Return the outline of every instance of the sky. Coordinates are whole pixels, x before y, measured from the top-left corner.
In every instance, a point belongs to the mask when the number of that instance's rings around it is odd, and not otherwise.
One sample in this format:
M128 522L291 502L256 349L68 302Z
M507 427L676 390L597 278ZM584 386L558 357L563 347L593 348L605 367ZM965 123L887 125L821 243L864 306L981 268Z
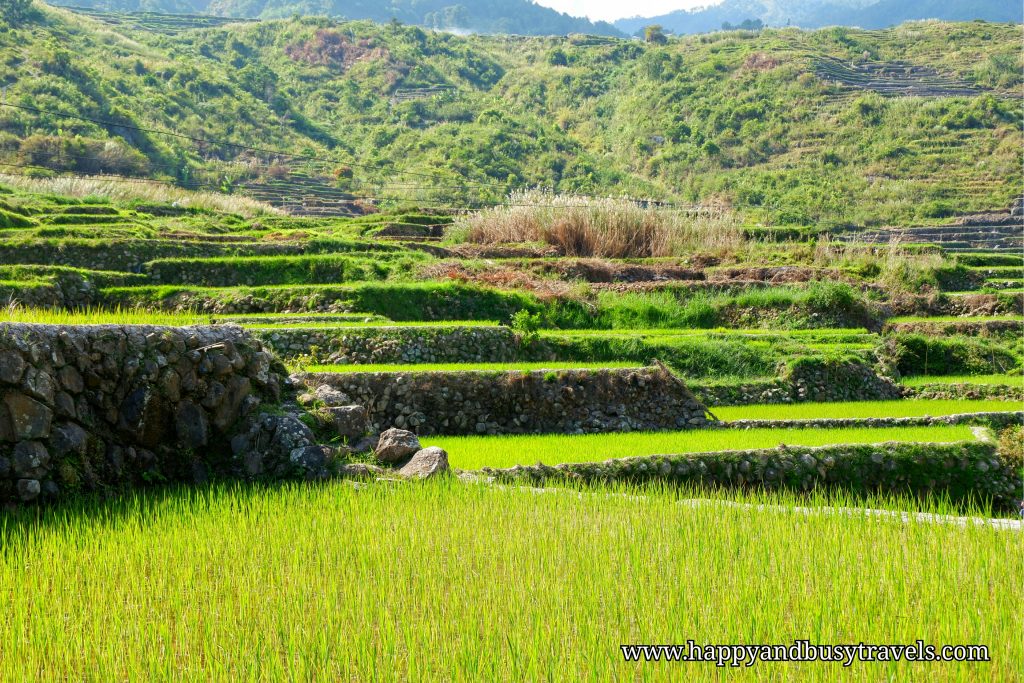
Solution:
M538 4L575 16L585 16L593 20L612 21L618 19L636 16L657 16L677 10L717 4L716 0L633 0L629 3L618 0L534 0Z

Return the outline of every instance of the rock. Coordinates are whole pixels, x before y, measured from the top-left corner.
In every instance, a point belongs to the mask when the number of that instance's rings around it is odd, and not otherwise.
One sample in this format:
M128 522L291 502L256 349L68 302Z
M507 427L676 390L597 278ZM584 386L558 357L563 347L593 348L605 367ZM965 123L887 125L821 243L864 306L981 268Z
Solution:
M81 393L84 389L84 381L80 373L72 366L66 364L58 373L58 378L64 390L73 394Z
M15 351L5 351L0 353L0 382L11 384L19 384L23 375L27 364L20 354Z
M374 434L366 436L355 441L349 445L349 447L353 453L364 453L374 451L377 449L379 442L379 435Z
M58 426L54 429L50 439L50 446L53 453L57 458L62 458L70 454L81 455L85 454L88 438L86 431L80 426L74 423L66 423Z
M10 473L11 469L11 462L8 458L4 457L0 457L0 479L8 477Z
M74 399L71 395L65 392L57 392L54 403L57 414L63 417L67 417L73 419L77 417L77 412Z
M320 385L314 390L313 394L316 400L321 400L327 407L338 407L352 405L352 400L342 392L327 385Z
M369 464L359 463L348 463L337 469L337 476L341 478L373 478L386 475L388 471L381 467Z
M30 367L26 372L23 384L26 393L33 397L45 402L52 404L54 400L56 389L55 383L52 377L45 371Z
M269 373L271 365L271 357L266 352L256 352L250 358L247 367L248 376L259 385L264 386L269 380Z
M441 474L449 470L448 457L447 452L438 447L430 447L417 451L413 456L398 472L402 476L425 479Z
M0 440L17 441L47 437L50 432L51 422L53 413L49 408L35 400L18 392L8 392L3 399L3 404L7 411L6 420L0 419L4 424L0 424Z
M41 491L41 486L39 481L35 479L19 479L17 483L17 490L19 498L25 502L31 501L38 497Z
M46 469L50 462L50 455L42 443L35 441L21 441L15 447L13 453L13 464L15 475L26 478L40 478L46 474Z
M213 420L214 427L223 432L227 430L239 417L242 404L251 392L251 384L248 378L234 375L227 383L224 397L214 413Z
M209 427L206 414L201 407L190 401L184 401L179 404L175 417L175 427L178 441L186 449L196 449L207 445L209 436Z
M359 405L331 407L327 409L331 415L334 428L339 437L353 439L365 434L368 427L368 418L366 409Z
M385 431L381 434L375 452L376 457L381 461L394 463L404 459L420 450L421 445L417 436L411 432L401 429L393 428Z
M289 455L290 463L302 469L307 479L326 478L328 474L327 466L334 456L333 449L326 446L313 444L294 449Z

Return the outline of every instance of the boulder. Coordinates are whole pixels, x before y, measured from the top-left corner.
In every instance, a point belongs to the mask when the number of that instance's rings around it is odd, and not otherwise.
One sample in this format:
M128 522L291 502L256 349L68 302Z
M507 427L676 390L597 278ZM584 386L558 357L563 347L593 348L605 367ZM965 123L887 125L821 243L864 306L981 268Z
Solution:
M38 497L42 489L40 482L35 479L19 479L17 483L17 490L19 498L24 502L28 502Z
M19 384L23 375L27 364L20 354L15 351L4 351L0 353L0 382L11 384Z
M7 411L7 425L0 425L0 438L13 441L42 438L49 436L53 413L47 406L19 392L8 392L3 399L3 404Z
M22 441L15 446L13 453L13 463L15 474L25 478L39 478L45 475L50 462L50 456L44 445L37 441Z
M334 450L328 446L312 444L295 449L289 455L290 462L302 470L306 479L322 479L328 476L328 465L334 457Z
M87 433L82 427L74 423L66 423L58 426L54 429L50 439L50 445L54 455L59 459L71 454L80 456L85 454L88 441Z
M339 437L351 439L358 438L366 433L368 426L368 417L366 409L358 405L331 407L327 409L331 415L334 428Z
M327 385L320 385L314 390L313 395L316 400L321 400L327 407L337 407L352 405L351 399L344 393Z
M392 428L381 433L375 452L376 457L381 461L391 463L398 462L414 454L421 449L420 441L414 433L402 429Z
M386 475L388 471L378 466L362 463L348 463L337 469L337 476L341 478L351 478L368 479Z
M426 479L449 471L448 455L444 450L438 447L429 447L416 452L413 456L399 471L400 475L413 478Z
M176 412L175 421L176 432L179 443L186 449L196 449L207 445L209 436L209 428L207 416L204 410L191 401L184 401L179 404Z

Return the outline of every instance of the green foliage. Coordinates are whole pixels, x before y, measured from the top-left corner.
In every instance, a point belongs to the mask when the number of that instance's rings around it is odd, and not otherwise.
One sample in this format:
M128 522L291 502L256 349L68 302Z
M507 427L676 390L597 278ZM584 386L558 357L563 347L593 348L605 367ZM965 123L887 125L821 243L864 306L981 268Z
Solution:
M758 223L818 227L942 220L951 212L990 210L1007 205L1021 183L1021 113L1000 94L1015 86L1004 78L1017 58L1019 37L1011 26L930 23L915 26L913 38L902 32L764 30L756 34L685 37L663 44L607 40L456 36L408 27L315 19L218 25L202 31L158 32L128 21L96 31L95 23L50 13L44 26L16 38L12 32L0 36L0 60L9 75L8 102L60 112L0 111L0 162L34 162L64 171L136 173L239 190L249 182L270 183L272 159L254 160L236 148L199 149L192 142L76 120L70 114L262 147L271 139L281 151L324 157L329 164L287 163L283 185L299 174L322 174L333 192L338 186L329 169L349 166L348 183L377 188L384 197L462 204L498 201L514 188L545 187L561 193L624 194L672 199L681 203L722 198ZM866 51L883 59L930 67L995 91L977 96L891 99L867 92L849 100L813 75L814 54L848 61ZM395 184L405 171L418 174L416 191ZM19 79L25 60L41 65L39 74ZM103 36L122 34L114 50Z
M1002 373L1021 366L1024 361L1005 345L995 340L960 336L952 337L934 337L917 334L901 334L887 338L881 351L884 361L903 375L956 375Z
M644 27L644 40L648 43L658 45L662 45L667 43L668 39L664 32L662 26L655 24Z
M16 26L27 20L31 16L33 9L33 0L4 0L3 4L0 4L0 20Z

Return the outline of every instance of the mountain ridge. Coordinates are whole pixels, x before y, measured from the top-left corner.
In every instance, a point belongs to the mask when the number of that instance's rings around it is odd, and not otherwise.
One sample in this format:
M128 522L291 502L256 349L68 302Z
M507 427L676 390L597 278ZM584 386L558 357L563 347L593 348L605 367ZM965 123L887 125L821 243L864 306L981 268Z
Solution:
M658 24L668 31L681 35L721 30L726 23L734 26L753 21L772 27L792 25L810 29L836 25L874 29L891 27L907 21L932 19L950 21L984 20L993 22L1020 23L1024 20L1024 8L1013 0L786 0L725 0L720 3L690 10L680 10L656 16L624 18L613 23L617 28L627 34L638 35L646 25Z

